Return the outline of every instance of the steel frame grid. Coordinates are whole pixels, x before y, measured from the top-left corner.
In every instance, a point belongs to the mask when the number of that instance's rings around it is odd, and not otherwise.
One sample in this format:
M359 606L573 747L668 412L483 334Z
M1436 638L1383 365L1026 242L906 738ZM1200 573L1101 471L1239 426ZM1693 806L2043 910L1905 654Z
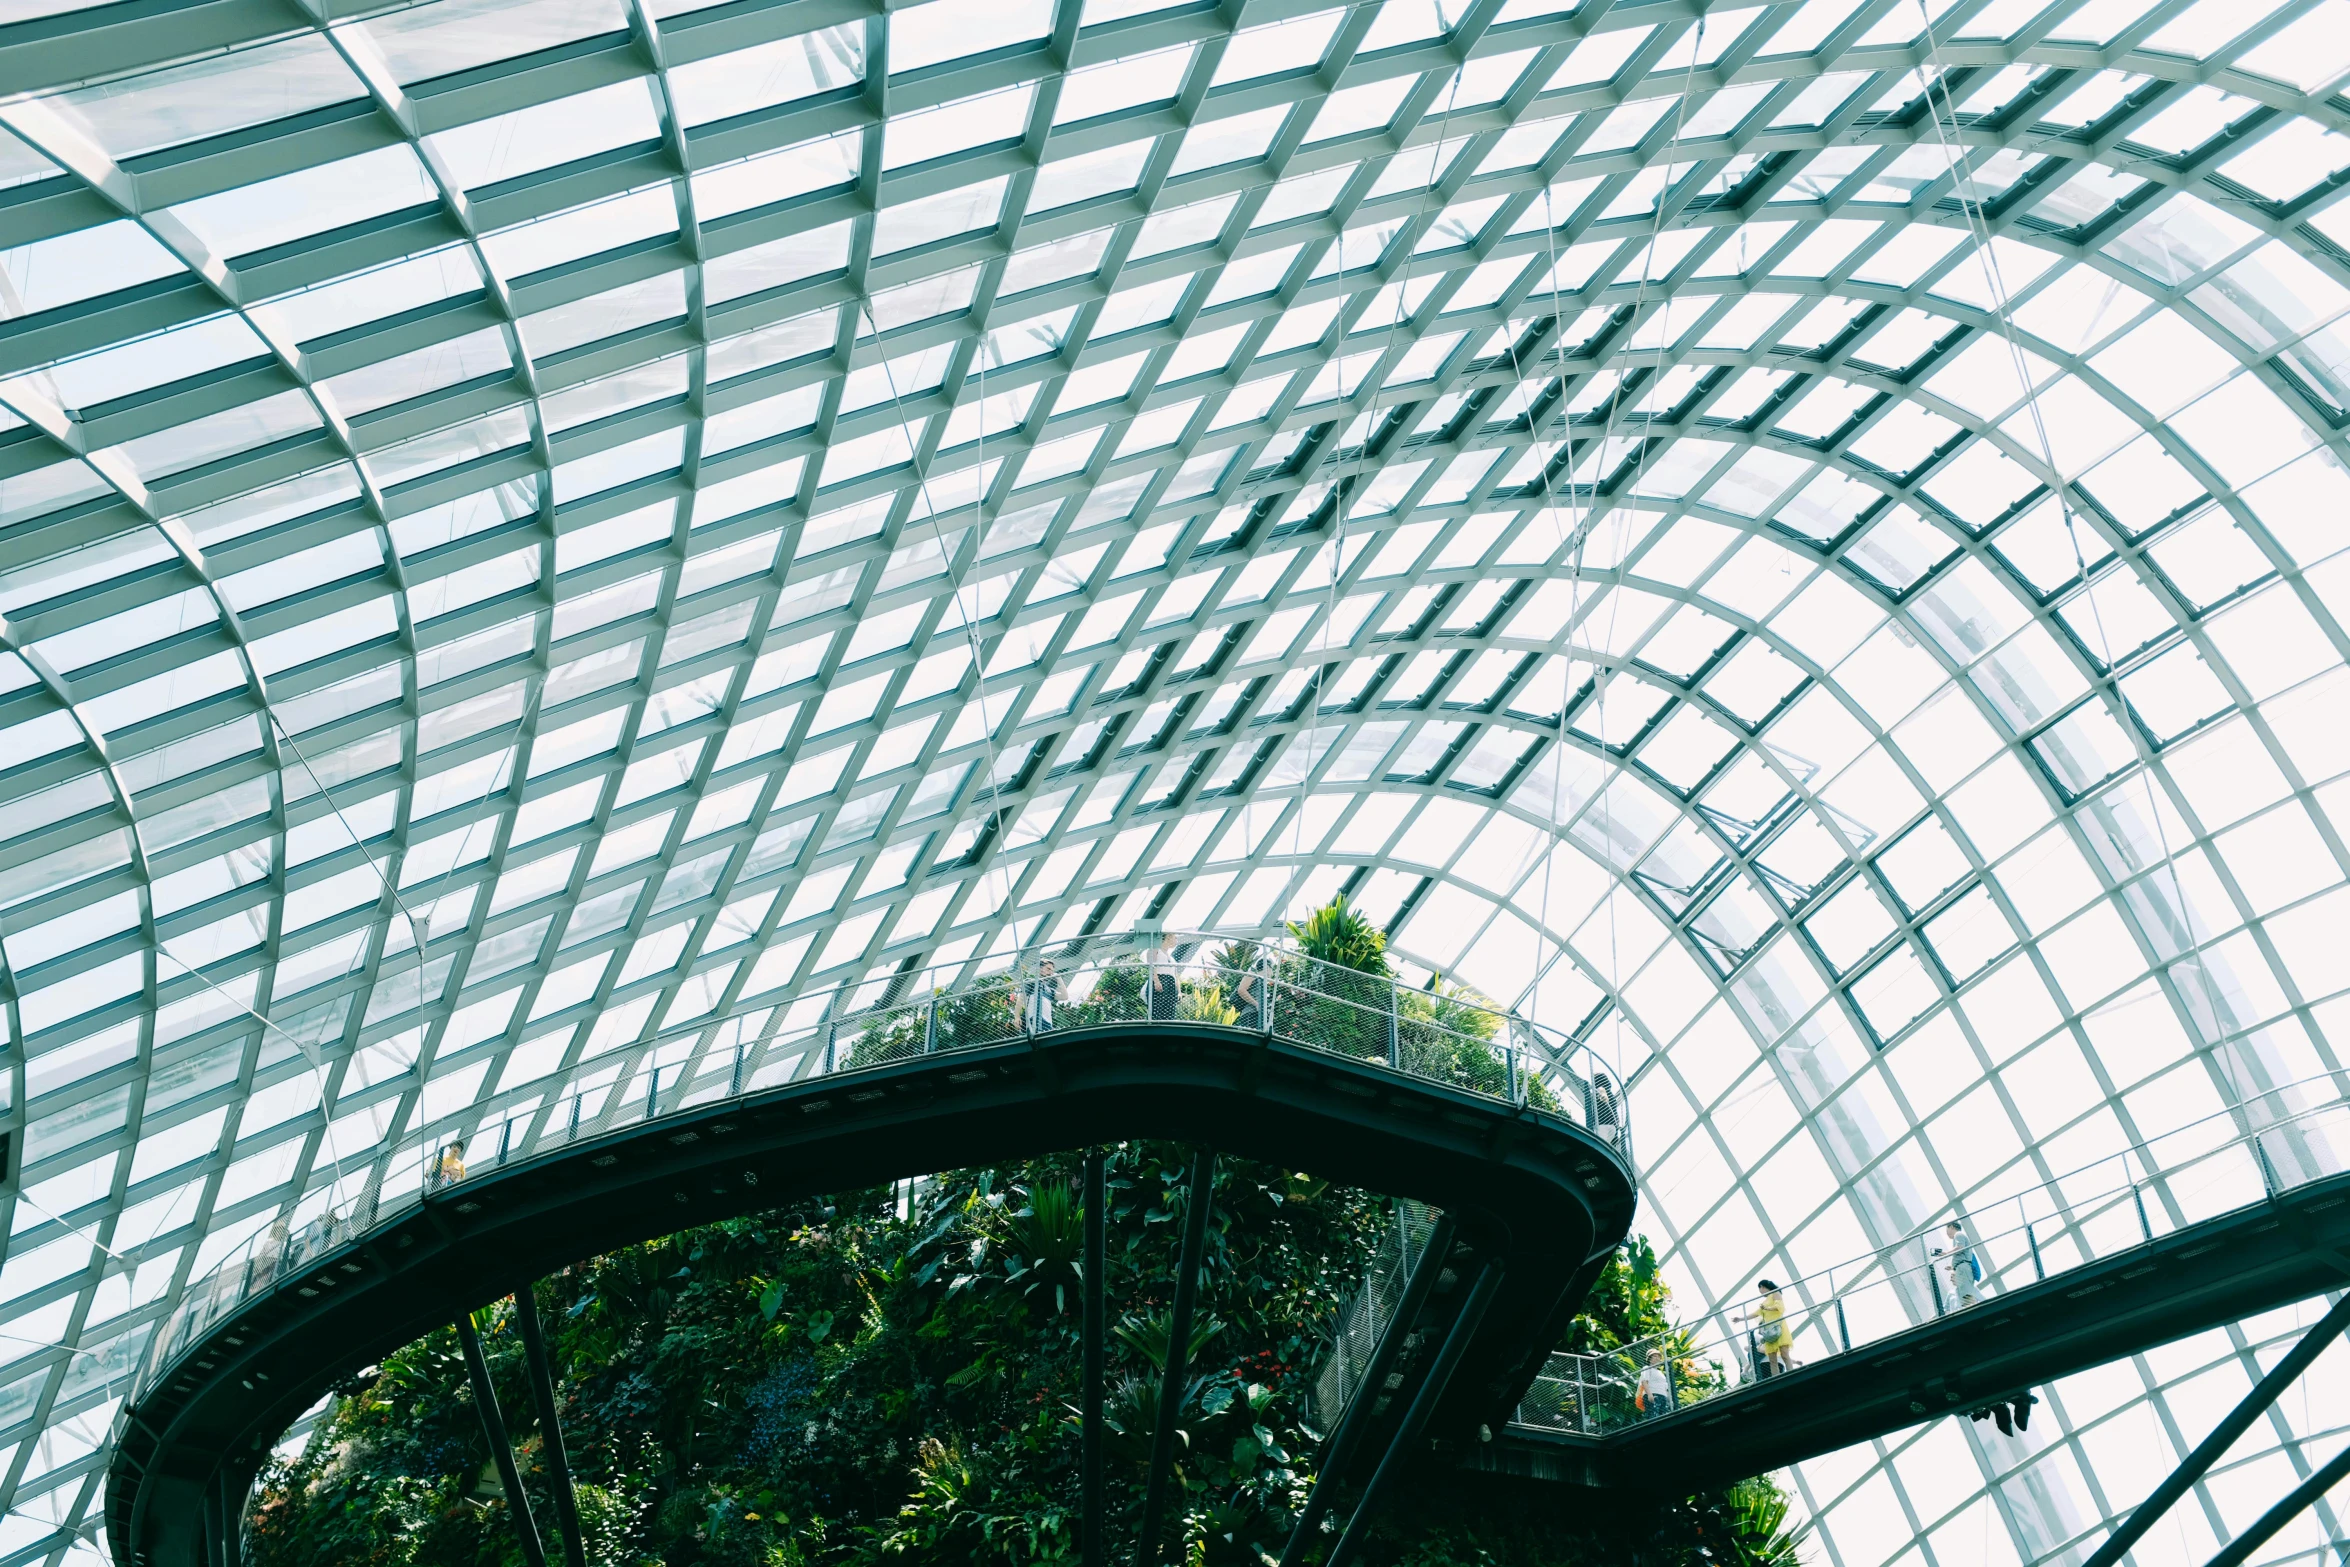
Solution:
M2338 661L2346 642L2305 536L2095 362L2029 325L2032 300L2101 271L2218 345L2338 460L2341 418L2295 347L2236 335L2247 315L2206 283L2265 237L2336 285L2346 276L2324 224L2333 180L2272 199L2220 170L2264 140L2342 130L2343 101L2263 76L2245 60L2337 9L2289 3L2200 56L2161 47L2209 8L2162 5L2099 39L2063 37L2069 4L1987 38L1983 6L1943 12L1931 43L1885 5L1706 14L1731 39L1700 61L1697 10L1588 3L1578 11L1477 4L1395 44L1345 12L1317 65L1217 84L1230 38L1305 5L1177 8L1087 24L1063 4L1039 36L893 73L892 20L919 15L799 2L663 14L631 0L613 28L422 82L401 81L368 21L411 8L215 4L84 8L0 29L1 124L62 171L6 194L8 243L28 248L127 220L171 256L176 275L20 316L3 331L1 720L25 740L0 792L33 824L0 850L14 1115L27 1158L12 1206L19 1278L81 1236L111 1250L10 1294L3 1311L62 1347L20 1359L10 1522L46 1518L65 1532L0 1545L0 1561L70 1546L103 1446L57 1461L119 1362L201 1259L332 1174L328 1117L356 1141L517 1074L525 1035L563 1076L621 1082L646 1065L590 1020L632 1019L638 1035L871 968L1160 913L1230 874L1194 922L1261 928L1309 888L1351 877L1394 922L1404 951L1447 945L1414 923L1439 893L1525 912L1550 892L1525 861L1504 886L1462 804L1568 839L1621 889L1604 944L1653 919L1676 976L1746 999L1775 1091L1795 1108L1758 1152L1706 1113L1652 1168L1702 1150L1726 1173L1703 1204L1658 1202L1655 1218L1709 1302L1740 1286L1686 1246L1715 1201L1756 1215L1775 1252L1801 1240L1756 1175L1765 1155L1815 1145L1865 1233L1987 1184L1895 1129L1927 1122L1888 1070L1889 1125L1867 1130L1793 1061L1763 972L1790 957L1851 1035L1892 1047L1941 1023L1959 1040L2043 1179L2044 1139L1928 926L1971 895L1989 898L2096 1084L2097 1104L2062 1130L2152 1131L2097 1047L2043 923L1949 803L1950 782L1855 685L1800 644L1794 605L1820 580L1882 613L2021 762L2222 1097L2266 1084L2276 1062L2263 1017L2241 999L2247 974L2337 1068L2321 981L2292 960L2167 754L2212 729L2257 741L2338 877L2349 860L2304 746L2291 743L2214 628L2233 605L2290 595ZM2004 541L2038 514L1955 512L1935 477L1994 449L2036 484L2057 478L2005 408L1971 408L1935 388L2000 313L1953 298L1962 244L1904 281L1854 276L1913 230L1967 229L1949 170L1884 200L1876 177L1938 136L1927 98L1878 107L1905 72L1948 73L1958 138L1989 169L2004 154L2038 160L1981 220L2006 243L2058 259L2009 302L2023 348L2146 434L2199 495L2145 528L2125 527L2069 467L2092 580L2034 578ZM332 109L119 157L48 99L66 85L307 34L361 86ZM171 209L368 150L408 148L433 199L252 254L218 255ZM494 118L642 81L658 137L469 189L442 138ZM847 26L862 40L862 85L690 126L677 75L770 40ZM432 251L468 258L480 286L312 340L277 327L267 307L293 292ZM1532 909L1549 989L1528 989L1559 1020L1666 1050L1578 910ZM1937 590L1986 576L2081 700L2025 713L1956 639ZM92 405L69 406L56 385L94 354L228 315L264 350ZM1808 698L1835 704L1919 802L1874 826L1771 737ZM674 238L630 241L505 276L484 247L539 219L666 191ZM696 176L817 137L853 136L855 181L705 220ZM890 129L976 94L1033 92L1017 138L885 168ZM346 414L330 382L488 332L504 370ZM1054 125L1073 72L1162 48L1195 49L1166 101ZM2167 281L2122 260L2120 237L2192 198L2250 237ZM942 452L952 410L976 401L980 342L1027 321L1058 336L1047 354L989 366L990 396L1031 396L1015 427ZM996 221L978 232L875 255L878 215L1001 178ZM597 341L533 352L549 313L675 276L678 308ZM848 224L847 266L713 300L709 281L760 247ZM2166 734L2139 720L2125 683L2178 648L2226 693L2194 726ZM1127 192L1030 212L1036 181L1070 160L1152 138ZM1966 873L1918 907L1904 903L1877 850L1930 822L1955 843ZM1761 539L1790 590L1773 602L1734 580L1738 553L1669 564L1675 518ZM2247 102L2224 135L2156 157L2130 139L2183 101L2221 87ZM2265 568L2236 585L2182 576L2165 547L2220 514ZM1796 314L1707 343L1746 298L1862 302L1840 334L1787 347ZM2084 620L2093 594L2143 591L2169 624L2108 667ZM1892 921L1860 957L1832 964L1808 921L1859 885ZM2059 726L2088 706L2118 718L2131 758L2086 790ZM2060 229L2032 210L2091 165L2146 182L2086 223ZM1919 964L1935 995L1921 1017L1881 1028L1857 990L1894 956ZM817 388L814 422L705 454L705 430L728 415ZM183 469L140 444L209 418L252 419L260 441ZM1271 110L1281 127L1253 159L1176 172L1192 135ZM1092 272L1005 295L1010 258L1107 229ZM1604 437L1642 449L1558 492L1519 473L1528 448L1570 442L1570 466ZM1901 505L1941 547L1916 580L1888 582L1870 540ZM1871 464L1870 440L1916 409L1952 426L1947 444L1901 471ZM829 347L713 377L757 332L830 315ZM1877 507L1801 532L1788 508L1818 464ZM1138 256L1151 216L1232 197L1212 239ZM1632 535L1597 567L1535 543L1562 498L1592 536ZM1170 315L1096 337L1110 296L1189 277ZM1552 823L1544 767L1559 744L1610 782ZM1400 94L1382 127L1308 140L1331 95ZM884 323L890 290L978 269L946 314ZM1348 519L1338 583L1329 574L1331 508L1424 460L1387 510ZM1275 185L1354 166L1322 209L1253 226ZM1800 462L1773 510L1713 500L1740 465ZM824 486L822 459L915 429L906 463ZM574 565L562 547L597 526L671 508L667 527ZM1990 1489L2017 1544L2055 1539L2063 1506ZM652 469L576 497L561 469L661 445ZM1447 101L1454 69L1534 51L1491 102ZM1816 276L1783 271L1825 224L1881 225ZM1577 115L1531 165L1485 171L1515 125ZM1940 321L1940 341L1888 366L1867 356L1906 309ZM1795 672L1759 703L1717 682L1751 646ZM1057 414L1072 377L1141 355L1123 395ZM1772 122L1831 67L1861 78L1817 124ZM1099 432L1079 467L1024 488L1017 470L1052 442ZM1226 269L1301 246L1269 292L1215 296ZM1524 429L1483 416L1518 381L1564 378ZM1792 877L1771 854L1809 824L1837 851L1824 872ZM871 369L945 349L943 373L877 399ZM973 708L961 592L977 594L990 714ZM1222 367L1172 381L1184 343L1241 328ZM1574 621L1523 635L1543 587L1580 583ZM1552 88L1560 68L1648 29L1600 79ZM1780 789L1766 812L1719 804L1742 762ZM1201 399L1169 445L1123 450L1139 421ZM1395 224L1370 265L1323 268L1344 234ZM588 992L533 1017L554 971L600 964ZM1735 422L1708 415L1756 371L1786 377ZM1401 581L1377 553L1402 527L1435 524ZM2052 120L2069 97L2129 89L2078 132ZM1267 351L1285 312L1337 305L1299 345ZM981 524L943 538L915 471ZM1522 262L1490 300L1448 310L1487 263ZM1723 1104L1680 1060L1651 1068L1698 1109ZM1421 343L1461 335L1423 381L1389 384ZM1819 433L1802 433L1806 399L1871 398ZM1306 400L1330 367L1375 354L1348 395ZM1173 500L1185 463L1235 452L1203 493ZM740 480L764 498L705 521L703 492ZM1716 753L1669 759L1664 738L1684 712ZM1306 611L1274 657L1247 645L1281 609ZM1965 111L2001 70L2031 84L1986 115ZM1402 725L1357 776L1337 776L1373 725ZM563 947L583 905L617 906L621 922ZM1635 593L1664 607L1620 646L1612 633ZM1564 729L1537 695L1585 669ZM1705 371L1670 407L1636 400L1669 374ZM1285 377L1254 416L1214 429L1235 398ZM1544 232L1545 187L1594 180ZM1455 142L1431 194L1400 172ZM444 909L420 966L408 910ZM1597 262L1554 296L1552 251ZM1602 698L1655 704L1611 735ZM265 423L259 405L291 396L306 427ZM929 723L867 776L884 732ZM1704 107L1761 88L1718 134ZM651 852L618 866L589 845L636 840ZM1425 799L1408 821L1365 812L1372 800ZM1657 479L1682 454L1715 454L1705 473ZM1678 253L1641 286L1648 235ZM909 802L926 778L948 782L920 821Z

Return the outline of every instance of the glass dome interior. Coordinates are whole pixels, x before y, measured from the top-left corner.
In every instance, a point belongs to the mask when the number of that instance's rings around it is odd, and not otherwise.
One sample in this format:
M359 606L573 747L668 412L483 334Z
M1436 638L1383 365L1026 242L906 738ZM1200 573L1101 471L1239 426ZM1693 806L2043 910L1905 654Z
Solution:
M2340 1091L2350 1033L2350 205L2350 5L2343 0L1372 0L927 0L439 0L17 5L0 55L0 976L12 1176L0 1329L0 1566L99 1559L98 1497L125 1381L182 1288L285 1211L323 1202L382 1146L499 1091L620 1092L731 1020L861 977L1139 925L1262 934L1344 890L1418 971L1452 975L1615 1058L1631 1081L1648 1233L1693 1309L1884 1246L2191 1125L2237 1126ZM1944 1421L1794 1471L1832 1567L2076 1560L2254 1379L2307 1307L2172 1345L2061 1383L2016 1442ZM2320 1463L2350 1391L2338 1349L2135 1553L2138 1563L2198 1562ZM2313 1557L2346 1529L2322 1502L2261 1559Z

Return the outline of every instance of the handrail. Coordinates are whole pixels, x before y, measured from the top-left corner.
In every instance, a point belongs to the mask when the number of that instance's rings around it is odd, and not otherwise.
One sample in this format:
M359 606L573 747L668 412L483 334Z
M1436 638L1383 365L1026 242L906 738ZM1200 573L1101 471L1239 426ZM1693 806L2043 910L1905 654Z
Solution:
M970 964L883 977L709 1020L575 1066L562 1076L484 1097L390 1141L363 1173L325 1187L243 1240L184 1294L155 1331L124 1408L137 1404L205 1330L250 1299L431 1194L448 1194L469 1176L690 1109L726 1102L811 1077L862 1072L921 1056L996 1048L1079 1027L1229 1026L1543 1114L1586 1128L1632 1163L1620 1073L1586 1046L1465 997L1340 968L1269 943L1194 935L1134 936L1085 940L1018 952L956 987L928 984ZM689 1050L666 1061L667 1046L683 1040Z
M2006 1292L2151 1243L2176 1229L2243 1209L2350 1168L2350 1096L2298 1107L2282 1102L2314 1084L2336 1087L2329 1074L2266 1092L2241 1105L1998 1201L1993 1211L2014 1203L2018 1222L1982 1234L1962 1216L1939 1218L1901 1242L1780 1284L1777 1316L1768 1315L1759 1294L1676 1329L1593 1354L1555 1350L1520 1403L1517 1424L1595 1435L1680 1412L1802 1365L1867 1349L1905 1330L1964 1311ZM2276 1117L2215 1143L2203 1134L2213 1120L2238 1120L2263 1100L2276 1101ZM2120 1163L2123 1179L2102 1187L2087 1184L2099 1169ZM2184 1144L2159 1166L2149 1154L2157 1145ZM2148 1205L2150 1187L2171 1202ZM1960 1224L1955 1240L1944 1225Z

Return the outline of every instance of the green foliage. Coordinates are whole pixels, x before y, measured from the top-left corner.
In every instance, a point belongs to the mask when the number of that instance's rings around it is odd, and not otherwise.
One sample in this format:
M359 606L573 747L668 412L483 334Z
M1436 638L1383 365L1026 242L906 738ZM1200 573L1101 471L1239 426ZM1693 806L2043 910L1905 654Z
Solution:
M1737 1560L1748 1567L1796 1567L1801 1560L1800 1546L1811 1530L1808 1523L1789 1527L1790 1498L1766 1479L1755 1478L1737 1482L1724 1495L1724 1512Z
M1599 1355L1652 1340L1666 1349L1666 1359L1682 1397L1721 1385L1724 1373L1718 1365L1699 1357L1693 1338L1675 1319L1670 1291L1662 1279L1653 1249L1645 1237L1634 1236L1618 1247L1593 1285L1560 1347L1583 1354ZM1621 1356L1615 1370L1627 1386L1640 1370L1638 1354Z
M604 1567L876 1567L885 1563L1072 1564L1077 1557L1079 1316L1083 1223L1074 1156L940 1176L910 1219L899 1219L888 1189L852 1193L688 1231L581 1263L538 1285L591 1561ZM1354 1292L1386 1217L1386 1203L1305 1175L1222 1160L1178 1429L1176 1513L1190 1567L1258 1567L1277 1554L1310 1485L1320 1440L1306 1401L1310 1374L1340 1304ZM517 1567L520 1558L451 1330L414 1342L344 1385L302 1456L267 1473L250 1526L250 1567ZM1461 1485L1416 1486L1375 1543L1373 1562L1598 1567L1728 1560L1788 1567L1796 1542L1768 1484L1638 1515L1603 1539L1543 1527L1499 1502L1445 1512L1488 1480L1461 1473ZM1122 1316L1109 1348L1112 1553L1125 1559L1157 1413L1187 1162L1183 1149L1135 1143L1114 1150L1109 1167L1108 1289ZM554 1520L517 1337L502 1307L483 1314L486 1355L543 1533ZM1617 1342L1670 1308L1644 1246L1613 1266L1583 1332ZM1562 1555L1569 1536L1606 1548Z
M1287 927L1302 955L1339 968L1385 977L1392 972L1385 953L1386 935L1347 902L1341 893L1326 906L1311 913L1303 922L1292 922Z
M1187 981L1183 983L1176 1007L1177 1016L1185 1020L1228 1025L1238 1022L1238 1009L1228 1003L1222 986L1215 984L1199 984Z

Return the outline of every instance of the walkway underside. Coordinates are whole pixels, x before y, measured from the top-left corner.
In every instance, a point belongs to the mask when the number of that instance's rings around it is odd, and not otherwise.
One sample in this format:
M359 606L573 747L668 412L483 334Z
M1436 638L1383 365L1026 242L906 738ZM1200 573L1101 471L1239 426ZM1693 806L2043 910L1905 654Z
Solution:
M2180 1230L1807 1367L1736 1390L1667 1418L1597 1438L1511 1426L1470 1457L1473 1464L1539 1478L1612 1488L1686 1492L1788 1465L1942 1416L1968 1412L2069 1374L2350 1284L2350 1176L2338 1176Z
M755 1097L676 1115L498 1171L426 1200L215 1325L133 1413L108 1483L108 1522L117 1560L149 1567L213 1567L259 1465L282 1432L339 1377L545 1273L612 1248L807 1196L1121 1139L1176 1139L1433 1204L1454 1217L1465 1248L1502 1264L1504 1280L1430 1430L1469 1434L1481 1421L1499 1425L1631 1220L1635 1193L1615 1153L1577 1128L1535 1113L1232 1028L1159 1026L1078 1031L787 1085Z

